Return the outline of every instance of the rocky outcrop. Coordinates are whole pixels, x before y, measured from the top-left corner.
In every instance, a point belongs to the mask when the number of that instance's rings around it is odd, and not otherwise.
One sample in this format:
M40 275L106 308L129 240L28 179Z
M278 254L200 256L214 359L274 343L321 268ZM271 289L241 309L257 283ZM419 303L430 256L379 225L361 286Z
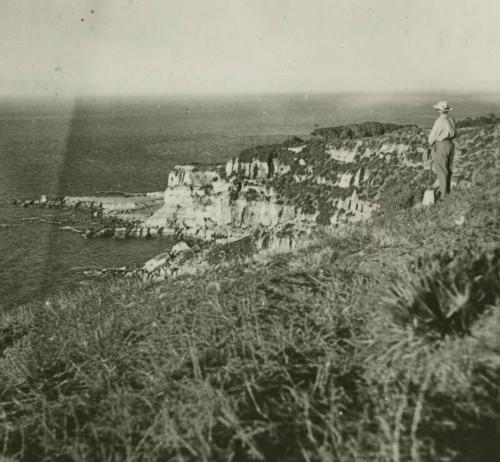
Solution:
M170 251L159 254L146 262L141 270L139 270L135 273L140 275L144 278L153 279L162 279L168 276L178 274L180 270L183 274L196 272L196 267L200 267L196 263L188 266L187 262L191 260L196 260L196 253L189 245L182 241L174 245Z
M226 186L213 190L208 190L201 187L189 188L184 186L168 187L165 193L164 206L144 222L144 226L163 230L163 232L178 233L195 238L213 240L220 238L226 238L232 235L248 234L253 229L258 226L272 227L300 217L300 212L292 206L279 201L275 191L269 187L263 187L254 183L244 182L238 193L231 183L226 182Z
M103 213L112 213L125 211L129 212L138 210L142 210L156 206L160 203L163 197L163 192L153 192L149 193L119 193L107 195L85 196L69 196L54 198L49 198L45 195L41 195L40 199L20 200L14 200L12 204L28 207L55 208L61 207L76 208L82 208L97 211L102 208Z

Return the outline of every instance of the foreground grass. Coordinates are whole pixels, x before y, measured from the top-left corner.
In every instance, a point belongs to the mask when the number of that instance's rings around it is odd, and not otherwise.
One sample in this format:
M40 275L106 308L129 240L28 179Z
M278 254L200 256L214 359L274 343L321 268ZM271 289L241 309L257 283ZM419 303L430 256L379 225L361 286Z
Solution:
M0 451L14 460L65 460L290 461L496 461L500 450L500 337L498 225L495 213L499 189L493 184L454 195L447 203L423 210L409 210L382 216L355 230L327 238L297 255L276 257L266 264L242 264L219 268L209 274L156 284L119 280L48 301L45 305L24 307L2 315L0 374Z

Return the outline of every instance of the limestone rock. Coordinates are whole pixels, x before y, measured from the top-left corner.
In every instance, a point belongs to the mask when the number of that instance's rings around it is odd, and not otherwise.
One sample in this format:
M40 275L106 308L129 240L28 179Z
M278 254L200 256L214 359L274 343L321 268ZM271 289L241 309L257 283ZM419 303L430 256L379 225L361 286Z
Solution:
M183 241L182 241L175 244L170 251L170 255L173 259L174 258L180 255L180 254L193 253L193 251L190 246Z
M332 159L345 163L350 163L354 162L356 154L355 150L350 149L340 148L338 149L332 146L326 145L326 152L330 157Z
M165 252L158 255L157 255L149 260L144 264L143 268L147 273L151 273L157 270L162 267L166 266L167 264L171 259L170 253L169 252Z
M118 239L125 239L127 236L127 231L126 227L119 227L121 228L116 228L114 232L114 237Z
M351 173L347 172L341 175L339 180L338 185L341 188L348 188L350 187L353 175Z
M302 146L289 147L287 148L288 150L297 154L302 152L307 146L308 145L300 145Z
M173 187L181 185L188 186L205 186L215 182L220 181L220 177L217 172L210 170L198 170L194 165L179 165L174 167L174 170L169 173L168 180L168 186Z

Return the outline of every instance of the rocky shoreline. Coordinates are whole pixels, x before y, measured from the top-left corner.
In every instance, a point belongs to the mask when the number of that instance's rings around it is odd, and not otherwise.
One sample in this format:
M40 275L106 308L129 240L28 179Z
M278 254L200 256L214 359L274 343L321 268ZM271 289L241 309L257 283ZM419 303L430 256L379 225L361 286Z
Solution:
M246 250L236 254L245 257L263 252L289 252L310 242L317 232L341 228L368 219L379 209L421 206L424 191L428 184L430 165L426 140L428 131L418 127L370 122L361 124L315 130L308 139L292 138L280 144L260 146L246 150L224 164L212 166L178 165L168 174L168 185L164 192L134 193L56 198L42 197L36 200L19 200L14 203L21 207L68 208L85 210L98 225L81 232L87 238L114 238L118 239L175 237L178 242L172 249L146 262L140 270L123 268L103 270L101 275L114 274L135 275L156 280L181 274L203 271L210 266L211 255L224 254L224 248L244 241ZM500 118L489 116L460 122L460 135L456 142L453 184L454 189L466 188L480 179L477 172L494 167Z

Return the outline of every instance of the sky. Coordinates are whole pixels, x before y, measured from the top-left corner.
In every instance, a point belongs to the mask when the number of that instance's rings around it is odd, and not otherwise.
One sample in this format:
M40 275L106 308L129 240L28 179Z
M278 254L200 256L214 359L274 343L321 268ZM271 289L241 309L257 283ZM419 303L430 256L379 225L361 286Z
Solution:
M0 0L0 94L13 95L160 94L257 93L375 91L434 91L500 90L500 0L128 0Z

